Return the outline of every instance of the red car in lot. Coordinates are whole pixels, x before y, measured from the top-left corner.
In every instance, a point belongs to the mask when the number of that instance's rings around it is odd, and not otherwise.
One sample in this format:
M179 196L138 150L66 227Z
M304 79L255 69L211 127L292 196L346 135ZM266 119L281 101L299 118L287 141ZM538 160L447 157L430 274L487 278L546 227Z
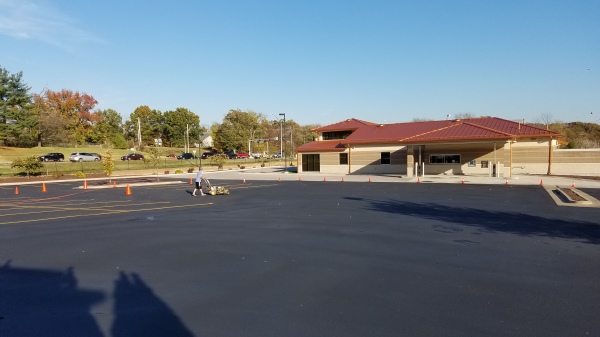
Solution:
M239 159L246 159L250 158L250 155L246 153L237 153L236 158Z
M136 154L132 153L121 157L121 160L143 160L144 158L144 156L140 154Z

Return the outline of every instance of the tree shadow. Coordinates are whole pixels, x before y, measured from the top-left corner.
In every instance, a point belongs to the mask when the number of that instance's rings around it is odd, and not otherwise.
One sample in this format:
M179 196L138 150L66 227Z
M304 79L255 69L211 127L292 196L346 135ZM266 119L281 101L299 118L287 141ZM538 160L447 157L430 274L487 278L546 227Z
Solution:
M12 267L9 261L0 268L0 330L0 336L47 336L51 337L78 336L103 337L102 333L90 310L93 305L103 300L106 296L100 291L79 289L72 267L64 271L21 268Z
M137 274L133 273L128 275L122 271L115 282L114 297L114 310L115 320L111 329L111 335L114 337L160 337L164 336L177 337L192 337L194 336L178 317L173 312L166 303L156 296L152 290Z
M480 209L453 207L435 203L419 203L399 201L392 201L372 200L349 197L345 199L356 201L360 200L368 203L367 209L371 210L426 219L482 228L489 231L503 232L526 236L543 236L577 240L584 243L600 244L600 227L597 223L574 220L553 219L532 215L510 212L489 211Z

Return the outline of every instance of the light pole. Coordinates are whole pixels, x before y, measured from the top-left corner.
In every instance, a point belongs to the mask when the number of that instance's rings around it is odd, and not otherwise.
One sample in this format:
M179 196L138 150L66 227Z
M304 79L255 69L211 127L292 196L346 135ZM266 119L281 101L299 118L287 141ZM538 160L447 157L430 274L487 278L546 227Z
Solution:
M287 173L287 144L285 144L285 146L283 150L284 168L284 172ZM283 125L281 129L281 132L282 142L284 141L283 136L283 126L285 126L286 122L286 114L284 113L279 113L280 116L283 116Z
M280 155L283 156L283 145L282 141L283 131L283 125L281 119L276 116L272 114L270 114L274 117L280 122L280 134L279 138L275 137L275 140L279 139L280 143Z

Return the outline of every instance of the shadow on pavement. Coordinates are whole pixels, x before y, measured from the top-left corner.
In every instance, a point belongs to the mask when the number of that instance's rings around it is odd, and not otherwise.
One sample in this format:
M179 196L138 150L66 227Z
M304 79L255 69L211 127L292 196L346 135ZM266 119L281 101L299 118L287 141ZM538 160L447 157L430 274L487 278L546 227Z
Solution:
M0 336L38 336L61 337L72 336L105 337L90 309L104 300L108 297L101 291L78 288L73 269L69 267L66 271L58 270L22 268L12 267L9 260L0 269ZM164 336L183 337L194 336L168 306L152 290L137 274L129 276L122 272L115 283L114 296L115 305L113 313L114 319L111 330L111 337L131 337L136 336L153 337Z
M477 209L452 207L433 203L422 203L386 201L362 199L370 204L369 209L376 211L401 214L406 216L410 216L482 228L491 231L503 232L529 236L543 236L579 240L585 243L600 244L600 226L596 223L572 220L552 219L520 213L502 212L495 212ZM358 198L346 198L354 201Z
M111 331L113 337L128 337L135 336L156 337L163 336L182 337L193 336L193 334L185 327L183 323L161 299L156 296L152 290L137 274L133 273L131 275L121 272L118 279L115 283L114 297L115 301L114 310L115 319Z
M65 271L21 268L13 268L8 261L4 266L0 267L0 314L3 318L0 322L0 336L54 336L58 337L71 336L77 336L102 337L103 335L90 310L93 305L103 300L106 296L99 291L79 289L72 269L70 268Z

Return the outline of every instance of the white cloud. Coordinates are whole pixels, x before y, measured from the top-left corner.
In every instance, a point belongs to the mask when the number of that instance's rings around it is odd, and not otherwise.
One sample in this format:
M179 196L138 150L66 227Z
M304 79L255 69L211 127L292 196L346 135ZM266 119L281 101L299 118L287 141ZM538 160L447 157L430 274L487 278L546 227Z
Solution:
M72 50L74 46L82 42L98 40L89 33L79 28L76 22L48 4L42 1L28 0L0 0L0 34L9 36L18 39L26 39L37 40L66 49Z

